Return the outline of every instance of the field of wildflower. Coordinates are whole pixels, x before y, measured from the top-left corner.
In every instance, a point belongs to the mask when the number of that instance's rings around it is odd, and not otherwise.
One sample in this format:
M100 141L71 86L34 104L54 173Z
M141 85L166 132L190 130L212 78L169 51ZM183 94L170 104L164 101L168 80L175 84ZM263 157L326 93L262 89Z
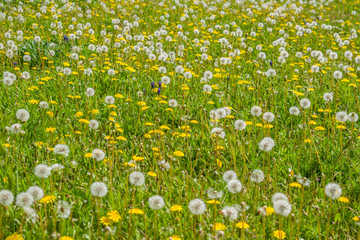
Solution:
M358 121L360 110L360 0L354 0L122 0L3 0L0 5L0 240L161 239L288 239L301 240L360 239L360 126Z

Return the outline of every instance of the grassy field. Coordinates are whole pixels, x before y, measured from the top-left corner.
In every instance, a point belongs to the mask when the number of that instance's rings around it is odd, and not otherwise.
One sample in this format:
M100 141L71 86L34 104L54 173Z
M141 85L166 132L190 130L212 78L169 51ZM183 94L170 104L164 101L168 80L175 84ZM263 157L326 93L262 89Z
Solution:
M316 0L307 1L209 0L138 1L102 0L4 0L0 5L0 219L0 240L43 239L170 239L291 239L296 240L325 239L360 239L360 135L358 117L360 111L359 96L360 68L360 1Z

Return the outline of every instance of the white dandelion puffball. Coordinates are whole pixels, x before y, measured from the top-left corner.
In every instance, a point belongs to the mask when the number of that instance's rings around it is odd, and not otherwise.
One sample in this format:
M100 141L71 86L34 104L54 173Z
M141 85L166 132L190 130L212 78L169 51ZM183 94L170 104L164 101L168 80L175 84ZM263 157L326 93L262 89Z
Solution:
M250 176L250 180L255 183L259 183L263 181L264 181L265 177L263 171L259 169L254 169L256 170L253 170Z
M300 114L300 111L298 107L292 106L294 107L290 107L289 110L290 115L292 115L296 116Z
M91 184L90 189L91 194L95 197L103 197L107 195L108 189L105 183L101 182L95 182Z
M178 102L174 99L170 99L172 100L169 100L169 106L174 108L178 106Z
M300 102L300 106L304 109L308 109L311 105L311 103L309 99L305 98L303 99L301 99Z
M270 123L271 122L273 122L275 118L274 114L270 112L265 112L263 115L263 120Z
M274 201L273 208L274 206L274 211L278 214L286 217L287 216L291 213L292 207L290 203L286 200L279 200L275 202Z
M260 141L259 146L260 150L268 152L272 150L275 145L275 143L273 139L269 137L266 137L264 138Z
M96 129L99 127L99 124L97 120L90 120L89 122L89 126L90 128L95 130Z
M85 92L85 94L87 97L91 97L95 95L95 90L92 88L87 88Z
M28 111L24 109L19 109L16 113L17 120L18 118L20 121L25 122L29 119L30 115Z
M110 105L115 103L115 98L112 96L106 96L105 99L105 103Z
M342 189L339 184L334 183L330 183L325 186L325 191L326 195L332 199L338 199L342 194Z
M31 206L34 202L33 196L29 193L25 192L21 192L23 193L18 194L16 198L16 204L21 207L27 207Z
M351 122L357 122L359 118L358 116L359 115L354 112L352 112L348 114L348 120Z
M36 201L37 201L43 198L44 196L44 192L41 187L35 186L30 187L27 191L28 194L29 192L32 196L35 202Z
M199 215L203 214L206 210L206 206L203 200L199 199L194 199L189 202L188 207L190 212L195 215Z
M99 149L94 149L92 152L92 158L98 161L100 161L104 159L105 157L105 152L103 150Z
M336 114L336 120L343 123L347 121L348 120L348 116L346 112L342 111L338 112Z
M253 106L250 111L253 116L257 116L257 117L261 116L262 112L262 109L258 106Z
M68 146L64 144L57 144L54 148L54 152L55 154L59 154L68 157L66 156L70 156L69 155L70 150Z
M237 179L229 181L227 185L227 189L232 193L234 194L237 193L241 192L242 188L242 183L238 180Z
M145 181L145 177L143 173L136 171L132 172L129 176L129 180L131 184L137 186L141 186L143 185Z
M40 178L48 178L51 174L51 167L48 166L44 164L40 164L35 167L35 171L34 171L36 176Z
M12 192L8 190L5 189L0 191L0 204L6 207L12 204L14 200L14 196Z
M237 175L236 172L235 172L231 170L227 171L223 174L223 180L226 182L228 182L232 180L236 180L237 179Z
M276 193L272 196L272 200L271 198L273 204L277 201L281 200L285 200L288 201L288 198L285 194L281 193Z
M236 120L234 124L236 130L245 130L246 128L246 122L243 120Z
M158 210L162 208L165 204L163 197L159 196L160 195L156 195L151 197L150 197L148 201L150 208L154 210Z
M63 201L61 200L57 202L56 206L57 212L57 216L61 218L68 218L70 216L71 212L71 208L70 204L66 201Z
M229 206L225 206L221 211L221 212L224 217L231 219L229 220L234 220L238 218L238 212L236 208L234 207Z

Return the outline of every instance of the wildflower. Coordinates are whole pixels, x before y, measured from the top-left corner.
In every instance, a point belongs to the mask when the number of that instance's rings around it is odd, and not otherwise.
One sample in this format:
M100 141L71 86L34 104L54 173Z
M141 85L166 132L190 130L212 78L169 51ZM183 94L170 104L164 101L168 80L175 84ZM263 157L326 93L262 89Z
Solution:
M13 234L9 236L4 240L23 240L24 239L21 234L17 233L13 233Z
M337 112L336 115L336 120L340 122L346 122L348 117L347 113L343 111L339 111L341 112Z
M24 109L19 109L16 113L17 120L18 118L20 121L25 122L29 119L30 115L28 111Z
M25 132L21 130L22 126L21 124L17 123L16 123L12 125L9 130L11 134L15 134L22 133Z
M311 105L311 103L309 99L305 98L303 99L301 99L300 102L300 106L304 109L306 109L310 107Z
M349 203L349 199L346 197L340 197L339 196L338 201L345 203Z
M294 107L290 107L289 112L290 114L295 116L299 115L300 111L297 107L293 106Z
M337 199L341 196L342 192L342 189L338 184L334 183L330 183L325 186L325 191L326 195L332 199Z
M45 204L51 203L55 201L56 197L51 195L48 195L44 197L38 202L42 203L46 203Z
M145 177L143 173L136 171L132 172L129 176L129 179L130 183L136 186L141 186L143 185L145 181Z
M16 198L16 204L21 207L27 207L33 204L34 202L33 196L29 193L25 192L21 192L23 193L18 194Z
M244 130L246 127L246 122L242 120L236 120L234 124L236 130Z
M122 218L121 217L118 211L117 210L113 210L107 213L108 218L112 220L114 222L120 222L118 221Z
M278 214L286 217L287 216L291 213L292 207L290 203L286 200L278 200L273 203L273 204L275 212Z
M230 170L228 171L226 171L223 175L223 180L228 183L229 182L232 180L236 180L237 179L237 175L234 171Z
M323 96L323 98L326 103L331 102L333 99L333 93L332 92L330 93L325 93Z
M176 100L175 99L171 99L170 101L169 99L169 106L174 108L178 106L178 104Z
M103 197L107 195L108 189L106 185L104 184L106 183L100 182L95 182L91 184L90 188L91 194L95 197Z
M347 117L350 122L357 122L359 118L358 114L357 114L353 112L352 112L350 113L349 113Z
M94 149L92 152L92 158L98 161L100 161L104 159L105 158L105 154L103 150L99 149Z
M140 215L143 215L144 213L141 209L135 208L131 209L128 211L130 214Z
M10 206L13 202L14 200L14 196L11 191L7 190L1 190L0 193L0 204L6 207Z
M258 183L262 182L265 179L264 174L260 169L256 169L251 173L250 180L253 182Z
M272 196L272 200L271 198L273 204L277 201L281 200L288 201L288 198L285 194L281 193L276 193Z
M28 194L29 192L32 196L35 202L36 201L37 201L43 198L44 196L44 192L40 187L36 186L34 186L30 187L27 191Z
M55 154L59 154L67 157L69 154L70 150L68 146L64 144L57 144L54 148L54 152Z
M74 239L68 236L63 236L58 239L60 240L74 240Z
M171 205L170 211L174 212L177 211L182 211L183 209L181 205L173 205L172 207Z
M260 150L262 150L268 152L272 150L275 145L275 143L273 139L269 137L266 137L264 138L260 141L259 146Z
M181 151L175 151L173 154L174 156L179 157L183 157L184 155L185 154Z
M286 237L286 233L284 231L280 230L277 230L273 232L273 236L278 239L285 239Z
M237 193L239 193L242 189L242 185L240 181L236 179L234 180L232 180L228 182L227 187L230 192L234 194Z
M274 114L270 112L265 112L263 115L263 120L270 123L271 122L273 122L275 118Z
M157 195L150 197L148 201L149 203L150 208L154 210L158 210L162 208L164 205L165 204L164 201L163 197L159 196L160 195Z
M109 217L103 216L105 217L101 217L100 220L100 221L103 225L108 226L112 224L113 222Z
M245 222L238 222L235 226L240 229L248 229L250 226Z
M203 214L206 210L206 206L203 200L199 199L194 199L189 202L188 207L190 212L195 215L199 215Z
M221 211L221 214L225 217L231 219L229 220L234 220L238 218L238 212L236 208L234 207L229 206L225 206Z
M115 98L112 96L106 96L105 99L105 103L111 105L109 104L114 104L115 102Z
M71 207L68 202L64 201L60 201L62 200L58 201L56 206L57 212L57 216L61 218L68 218L70 216L71 212Z
M216 223L213 225L213 229L216 231L220 231L228 229L227 228L224 224L220 223Z
M300 184L296 182L292 182L294 183L290 183L289 186L292 187L297 188L301 188L302 187L301 184Z
M223 192L221 191L217 191L211 188L210 187L207 191L208 197L211 199L218 199L222 197L223 196Z
M40 164L35 167L35 175L40 178L48 178L51 174L51 168L46 165L42 164Z
M92 88L87 88L85 92L85 94L87 97L91 97L95 95L95 90Z
M43 101L42 100L39 104L39 107L43 109L45 109L49 107L49 104L47 102Z

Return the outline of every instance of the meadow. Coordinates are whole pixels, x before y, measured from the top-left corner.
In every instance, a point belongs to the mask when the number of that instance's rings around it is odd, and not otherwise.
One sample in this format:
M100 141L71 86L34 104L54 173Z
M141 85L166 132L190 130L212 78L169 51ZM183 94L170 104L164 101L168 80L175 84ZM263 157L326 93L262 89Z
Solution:
M360 36L360 1L320 0L115 0L3 0L0 7L0 240L157 239L179 240L184 239L286 239L301 240L360 239L360 133L359 128Z

